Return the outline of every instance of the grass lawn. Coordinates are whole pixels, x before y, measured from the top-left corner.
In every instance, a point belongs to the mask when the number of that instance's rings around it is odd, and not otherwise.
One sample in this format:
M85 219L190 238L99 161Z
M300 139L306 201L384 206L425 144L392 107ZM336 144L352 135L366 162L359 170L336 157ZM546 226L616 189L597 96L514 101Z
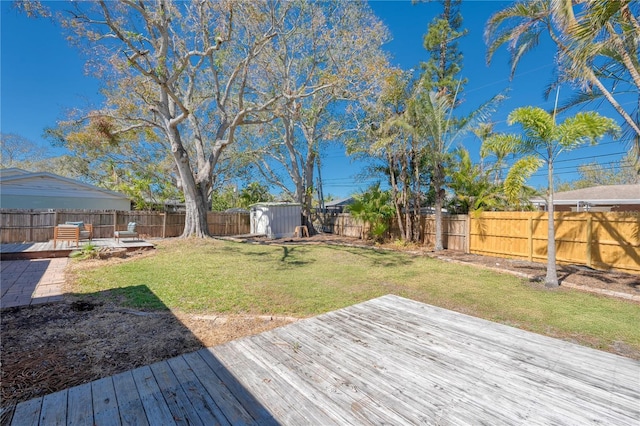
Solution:
M99 297L114 298L126 306L150 309L167 309L197 313L268 314L304 317L326 312L390 293L502 323L557 337L570 338L590 346L606 349L614 345L629 345L633 352L640 353L640 305L565 289L552 291L512 276L402 253L361 248L320 245L256 245L209 240L162 241L153 255L118 264L77 271L73 291L79 295L99 293Z

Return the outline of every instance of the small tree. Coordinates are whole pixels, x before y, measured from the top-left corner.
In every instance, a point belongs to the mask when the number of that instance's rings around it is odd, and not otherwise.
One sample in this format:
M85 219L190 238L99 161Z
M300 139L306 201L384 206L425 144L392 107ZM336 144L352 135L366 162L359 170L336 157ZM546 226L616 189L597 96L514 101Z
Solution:
M270 194L268 186L259 183L254 181L248 184L240 193L240 198L239 203L241 208L248 208L250 205L261 202L268 202L273 201L273 196Z
M454 198L451 203L449 210L459 214L467 214L476 211L478 212L498 206L503 196L501 192L502 186L494 184L490 180L488 171L483 171L481 166L473 163L467 150L463 148L458 148L455 152L456 157L447 171L449 178L448 187L454 191Z
M370 233L374 240L379 242L382 241L385 233L389 227L389 221L394 213L394 209L391 203L391 194L387 191L381 191L379 183L369 188L366 192L354 196L355 202L346 208L354 218L370 224Z
M547 268L545 283L547 287L558 287L558 282L556 264L556 255L553 192L553 169L556 158L562 153L573 149L587 142L594 144L604 135L615 133L620 129L612 119L601 116L595 112L580 113L567 119L561 124L557 124L555 116L538 107L523 107L512 111L508 119L509 125L520 124L523 129L523 135L503 134L497 134L491 137L488 143L497 145L508 146L511 151L522 156L510 169L504 183L506 195L511 199L516 199L526 180L545 163L548 167L548 189L547 196L548 218L548 235Z

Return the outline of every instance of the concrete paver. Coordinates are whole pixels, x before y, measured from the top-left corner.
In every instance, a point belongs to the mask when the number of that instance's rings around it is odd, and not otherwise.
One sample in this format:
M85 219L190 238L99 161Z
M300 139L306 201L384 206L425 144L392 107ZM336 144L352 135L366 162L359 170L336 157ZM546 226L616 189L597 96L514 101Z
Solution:
M54 302L63 300L64 270L69 260L68 258L53 258L51 259L16 260L1 262L0 277L0 308L5 308Z

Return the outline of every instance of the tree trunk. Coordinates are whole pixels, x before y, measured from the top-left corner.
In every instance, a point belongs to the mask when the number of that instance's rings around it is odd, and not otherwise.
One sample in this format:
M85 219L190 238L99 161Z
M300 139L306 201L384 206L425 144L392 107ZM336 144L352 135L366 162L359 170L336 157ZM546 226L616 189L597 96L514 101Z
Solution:
M412 241L419 243L422 234L421 217L421 204L422 198L421 198L420 175L420 159L415 149L413 151L413 201L413 227L412 225L413 230Z
M315 234L315 230L313 226L313 219L311 214L313 198L313 176L314 166L316 162L316 157L310 146L308 149L304 173L305 184L304 199L302 207L303 225L307 226L308 231L310 235Z
M436 190L435 205L435 244L434 251L440 251L444 250L443 243L442 211L441 211L443 202L442 201L442 195L440 195L444 193L444 190L439 188L439 185L434 185L434 189Z
M435 246L434 251L440 251L444 250L443 243L442 210L443 203L445 192L442 187L444 179L444 172L442 169L442 165L438 164L434 172L433 184L435 192Z
M556 288L559 286L557 274L556 259L555 229L554 216L555 207L554 209L553 172L553 164L550 160L548 168L548 178L549 190L547 199L548 211L548 238L547 269L545 281L545 286L549 288Z
M389 169L390 180L392 192L392 196L395 208L396 220L398 224L401 236L405 236L405 227L402 219L401 208L403 204L399 194L400 194L397 183L395 172L395 162L390 154L387 150L387 162Z
M207 218L206 196L203 196L197 185L189 163L189 159L187 151L183 148L178 130L173 126L168 132L172 147L172 152L180 177L185 200L186 213L185 220L185 226L181 238L192 237L205 237L209 236Z
M412 229L411 217L410 200L409 177L407 159L407 155L401 152L400 156L401 174L402 190L402 194L404 225L403 239L406 241L411 241Z
M194 237L204 238L209 236L207 217L206 199L205 201L201 195L200 191L196 191L196 198L186 197L187 191L185 191L185 201L186 209L185 226L181 238Z

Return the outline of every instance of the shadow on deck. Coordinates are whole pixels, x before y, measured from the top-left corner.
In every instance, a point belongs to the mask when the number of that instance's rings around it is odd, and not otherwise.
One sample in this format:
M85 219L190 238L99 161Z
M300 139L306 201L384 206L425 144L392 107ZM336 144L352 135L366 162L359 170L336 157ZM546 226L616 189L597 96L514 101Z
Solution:
M148 365L144 362L130 362L143 366L110 376L48 394L14 405L4 400L0 412L0 425L101 425L105 424L172 425L180 424L209 425L277 424L268 410L264 408L217 356L205 348L201 341L181 322L146 285L125 288L164 313L161 332L172 342L171 347L157 348L162 354L180 353L180 348L190 348L193 352ZM3 357L3 369L12 380L10 386L20 390L21 380L43 380L42 390L51 389L61 380L55 376L64 372L59 369L52 375L46 372L56 366L56 356L75 356L75 368L91 369L91 359L97 355L88 352L73 354L56 352L55 335L52 341L43 341L42 351L48 352L48 365L24 364L24 359L11 355ZM105 330L99 339L123 338L120 334L126 332L126 339L135 339L143 347L152 348L155 334L148 331L148 317L141 314L136 319L127 321L127 327L115 327L111 330ZM71 310L92 310L93 303L122 289L113 289L83 296L83 302L69 305ZM25 329L3 334L4 344L11 344L11 339L21 339L23 333L28 333L28 323ZM61 311L57 316L41 320L54 322L68 315ZM142 353L126 355L141 361L150 358ZM30 375L21 374L28 370Z
M214 418L225 424L633 424L640 418L640 396L637 391L640 362L395 296L389 295L255 335L199 351L18 404L12 424L76 424L79 417L87 424L117 423L128 424L216 424Z

